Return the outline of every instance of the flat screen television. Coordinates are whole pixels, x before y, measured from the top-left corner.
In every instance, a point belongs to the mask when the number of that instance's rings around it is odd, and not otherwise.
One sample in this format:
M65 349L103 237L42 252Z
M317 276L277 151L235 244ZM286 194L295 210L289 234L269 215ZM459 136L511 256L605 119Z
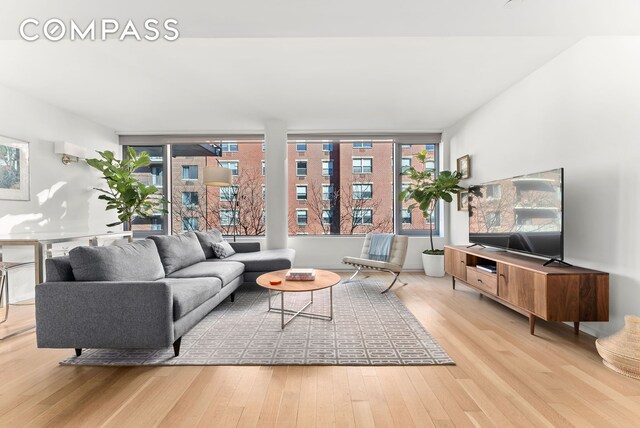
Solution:
M531 254L561 261L564 257L563 240L563 167L553 170L513 177L470 187L468 204L469 214L469 239L471 243Z

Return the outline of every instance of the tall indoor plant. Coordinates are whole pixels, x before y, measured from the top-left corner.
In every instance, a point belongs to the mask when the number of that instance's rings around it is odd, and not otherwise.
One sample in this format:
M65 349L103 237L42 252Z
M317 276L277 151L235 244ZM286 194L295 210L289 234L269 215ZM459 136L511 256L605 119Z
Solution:
M122 160L117 159L112 151L98 151L100 158L86 160L87 164L101 171L109 189L95 189L102 193L98 198L107 201L107 210L116 210L119 221L106 225L110 227L125 223L130 226L134 216L148 217L158 212L167 212L163 207L166 202L159 194L155 186L145 184L139 181L135 173L137 169L150 165L151 161L148 152L137 153L132 148L128 148Z
M451 203L455 194L464 189L458 185L463 175L457 171L441 171L436 175L427 170L419 170L412 166L402 173L413 181L400 194L401 201L414 201L407 209L411 210L418 206L426 220L432 219L440 201ZM426 274L432 276L444 276L444 250L434 248L433 237L433 228L429 227L430 248L423 252L423 263ZM425 150L415 155L420 164L424 165L427 160L427 151Z

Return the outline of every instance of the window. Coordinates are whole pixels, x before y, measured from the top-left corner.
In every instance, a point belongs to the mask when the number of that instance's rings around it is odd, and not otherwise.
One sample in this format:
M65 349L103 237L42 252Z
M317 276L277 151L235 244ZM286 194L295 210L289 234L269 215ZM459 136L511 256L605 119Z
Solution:
M501 185L499 184L492 184L486 186L486 191L485 189L487 199L500 199L501 197Z
M333 217L333 213L332 210L328 209L324 209L323 211L322 209L322 224L324 225L328 225L332 224Z
M159 188L163 186L163 167L161 166L151 166L150 171L151 169L151 184Z
M373 158L353 158L352 162L353 162L353 174L372 173L372 168Z
M322 151L325 152L329 152L333 151L333 144L331 143L323 143L322 146Z
M373 146L371 142L356 142L352 144L353 149L354 148L372 148Z
M162 217L158 216L155 216L151 217L151 230L154 231L160 231L164 228L163 227Z
M331 160L323 160L322 163L322 175L325 176L329 176L333 175L333 161Z
M297 162L296 160L296 175L299 176L306 176L307 174L307 161L302 161L298 160Z
M296 151L298 152L302 152L307 150L307 144L305 143L297 143L296 146Z
M225 152L238 152L238 144L226 143L222 144L221 145L222 151Z
M411 157L402 157L401 164L401 172L403 173L408 169L411 167L411 163L412 159Z
M183 207L188 208L194 208L198 206L198 192L188 191L186 192L182 192L182 203Z
M365 225L372 224L373 218L373 209L353 209L353 225Z
M194 231L198 230L199 226L199 219L196 217L183 217L182 222L183 231Z
M239 174L239 162L237 161L220 161L221 166L224 168L231 169L233 177L234 176L238 176Z
M262 142L261 147L262 152L265 152L265 143L263 143Z
M307 200L307 186L305 185L297 185L296 188L296 199L299 200Z
M352 187L352 198L358 200L368 199L372 199L373 191L373 184L369 183L355 183Z
M486 221L487 227L491 228L493 227L500 226L501 219L500 214L500 212L496 211L494 212L487 212L486 215ZM518 224L527 224L524 222L518 222Z
M183 165L182 168L182 180L197 180L198 178L198 166L196 165Z
M237 224L238 220L238 212L234 212L234 210L226 209L222 209L224 210L220 210L220 224L223 226L228 226L232 225Z
M262 189L261 196L262 194L262 199L265 200L266 196L266 187L263 183L261 191Z
M238 186L235 185L233 186L220 187L220 201L224 201L229 202L235 201L235 197L238 193Z
M264 160L262 160L261 163L261 168L262 176L265 176L266 174L266 164Z
M328 201L333 200L334 196L334 186L331 184L323 184L322 187L322 200L324 201Z
M411 212L407 209L403 208L401 211L402 215L402 223L405 224L410 224L412 223L412 219Z
M296 221L298 225L307 225L307 210L305 209L296 209Z

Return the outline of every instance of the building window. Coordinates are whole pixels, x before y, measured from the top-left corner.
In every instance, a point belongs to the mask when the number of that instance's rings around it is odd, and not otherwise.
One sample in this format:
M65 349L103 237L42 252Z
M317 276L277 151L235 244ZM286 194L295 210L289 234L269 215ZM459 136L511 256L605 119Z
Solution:
M305 209L296 209L296 221L298 225L307 225L307 219L308 221L307 214L307 210Z
M234 185L235 186L230 186L220 187L220 200L223 201L230 202L234 201L238 191L238 186Z
M492 212L487 212L486 215L486 223L487 227L491 228L495 227L500 226L501 221L500 212L496 211ZM516 223L522 225L527 223L519 221Z
M408 169L411 167L412 158L410 157L402 157L401 164L401 172L403 173Z
M224 226L228 226L233 225L238 222L238 212L234 212L234 210L226 209L224 209L219 211L220 219L220 224Z
M405 224L411 224L412 222L412 217L411 212L407 209L403 208L401 211L402 217L402 223Z
M307 200L307 186L305 185L297 185L296 188L296 199L299 200Z
M224 143L226 144L221 144L222 151L225 152L238 152L238 144L234 143Z
M163 167L159 166L152 166L151 169L151 184L157 187L157 188L161 188L163 185Z
M369 183L354 183L352 187L352 198L357 200L372 199L373 193L373 184Z
M266 164L264 160L261 161L261 166L262 176L265 176L266 174Z
M325 176L329 176L333 175L333 161L331 160L323 160L322 163L322 175Z
M299 152L303 152L307 150L307 144L305 143L296 143L296 151Z
M262 142L261 147L262 152L265 152L265 143L263 143Z
M237 161L220 161L221 166L224 168L230 169L232 171L232 175L234 176L238 176L239 172L239 162Z
M183 217L182 221L183 231L194 231L199 230L199 219L196 217Z
M182 180L197 180L198 178L198 166L196 165L183 165L182 168Z
M322 224L324 225L328 225L332 224L333 217L332 210L328 209L324 209L323 211L322 209Z
M333 200L334 196L334 188L333 184L323 184L322 187L322 200L325 201Z
M262 189L261 196L262 194L262 199L265 200L266 196L266 187L263 183L262 188Z
M331 143L323 143L322 146L322 151L325 152L332 152L333 150L333 144Z
M374 145L370 142L356 142L352 144L353 149L354 148L372 148L373 146Z
M161 231L163 228L163 224L162 219L163 218L154 216L154 217L151 218L151 230L154 231Z
M189 191L187 192L182 192L182 203L183 207L188 208L194 208L198 206L199 199L198 196L198 192L195 192Z
M297 162L296 160L296 175L299 176L306 176L307 174L307 161L302 161L298 160Z
M372 168L373 158L353 158L352 162L353 164L353 173L355 174L372 173Z
M499 184L490 184L492 185L487 185L485 191L487 200L488 199L500 199L501 197L501 185Z
M372 224L373 220L373 209L353 209L353 218L352 220L354 225L367 225Z

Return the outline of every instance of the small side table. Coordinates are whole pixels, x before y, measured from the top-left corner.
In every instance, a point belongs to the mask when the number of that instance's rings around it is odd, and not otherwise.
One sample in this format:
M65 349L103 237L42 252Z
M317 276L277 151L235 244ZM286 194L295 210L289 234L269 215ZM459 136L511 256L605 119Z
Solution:
M268 311L281 314L281 329L284 329L286 325L298 316L320 319L331 321L333 318L333 287L341 281L341 277L337 274L329 271L315 269L316 277L313 281L298 281L286 280L285 277L288 270L283 270L266 273L258 277L256 283L262 287L268 289L269 293ZM330 302L329 307L330 311L327 315L303 311L309 306L313 304L313 292L327 288L329 289ZM286 309L284 305L284 293L310 292L310 300L299 310ZM272 307L272 291L280 292L280 307ZM269 284L273 280L282 282L280 284L274 285ZM285 314L292 316L285 322Z
M0 273L1 277L0 286L0 300L4 305L5 309L4 312L4 316L0 321L0 325L6 322L8 318L10 305L9 300L9 288L8 273L12 270L25 266L34 264L34 262L4 262L0 261ZM0 337L0 341L35 328L35 324L30 326L24 327L16 331L2 337Z

